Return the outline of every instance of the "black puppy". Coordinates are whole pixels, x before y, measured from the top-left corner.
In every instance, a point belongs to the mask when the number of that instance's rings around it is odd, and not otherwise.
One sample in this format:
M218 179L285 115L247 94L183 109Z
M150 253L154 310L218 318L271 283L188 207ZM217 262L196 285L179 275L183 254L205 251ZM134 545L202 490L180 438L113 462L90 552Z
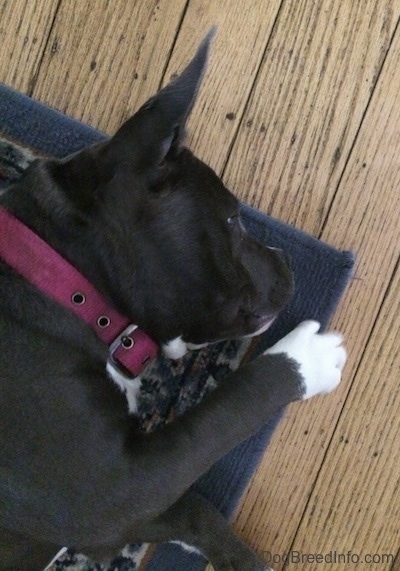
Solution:
M99 560L131 542L177 540L197 547L219 571L254 571L266 568L253 552L233 535L223 518L204 499L188 491L192 483L230 449L262 427L280 408L292 401L331 390L339 383L345 355L340 334L318 334L319 324L305 321L264 355L231 375L192 412L153 434L137 434L134 429L135 396L141 381L136 359L146 362L156 344L172 357L179 357L189 348L226 338L257 334L267 328L292 295L293 280L282 251L261 247L247 235L240 222L237 199L226 189L215 173L182 145L184 125L195 98L206 61L210 34L184 72L128 120L112 139L63 160L38 160L29 168L21 181L0 196L1 225L0 254L0 570L40 571L62 545L73 546ZM88 307L97 295L104 303L99 312L88 317ZM104 331L110 331L115 321L124 325L106 341ZM123 358L132 350L139 351L130 366ZM80 288L75 292L74 275L74 267ZM65 304L60 297L71 289Z

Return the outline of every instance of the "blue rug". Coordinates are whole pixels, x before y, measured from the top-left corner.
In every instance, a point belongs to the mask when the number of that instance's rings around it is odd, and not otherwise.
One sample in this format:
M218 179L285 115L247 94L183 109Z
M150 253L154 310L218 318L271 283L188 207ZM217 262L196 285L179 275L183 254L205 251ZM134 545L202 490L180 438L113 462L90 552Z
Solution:
M339 251L290 226L265 215L242 204L243 220L250 234L266 245L282 248L291 255L296 287L294 298L269 331L256 340L222 343L192 353L174 364L161 356L146 373L140 398L139 412L143 430L150 431L180 415L200 401L206 393L213 389L221 377L245 360L253 358L286 334L304 319L316 319L326 326L351 276L354 260L353 253ZM62 157L103 139L105 135L0 84L0 187L5 187L19 178L31 161L40 154ZM227 518L231 517L268 443L274 429L279 421L277 416L257 434L233 450L218 462L193 486L216 505ZM96 570L131 571L144 568L150 571L203 571L206 563L203 557L183 551L177 544L165 544L146 550L145 546L126 546L108 567L92 562L71 549L53 565L54 570L92 571Z

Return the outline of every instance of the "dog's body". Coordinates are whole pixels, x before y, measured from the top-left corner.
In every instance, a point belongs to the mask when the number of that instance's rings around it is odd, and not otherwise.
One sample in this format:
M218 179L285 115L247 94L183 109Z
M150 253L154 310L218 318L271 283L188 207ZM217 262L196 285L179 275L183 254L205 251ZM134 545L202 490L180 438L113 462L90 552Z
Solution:
M2 440L0 446L0 568L4 571L32 571L42 569L60 547L68 545L100 558L131 542L178 540L195 546L211 560L216 570L253 571L267 568L233 535L221 516L203 499L187 491L193 482L226 452L255 432L286 403L333 389L339 381L345 355L339 335L317 335L318 325L307 321L260 358L230 375L204 402L187 415L153 434L136 434L123 390L138 386L110 371L108 347L75 315L31 285L7 264L0 261L0 419ZM0 196L0 205L38 234L73 265L119 310L154 339L169 355L180 357L186 347L259 332L267 327L292 296L293 279L283 252L264 248L252 241L240 224L237 201L215 174L180 144L184 123L193 102L206 60L209 38L180 77L148 102L109 140L65 160L41 160L33 164L19 183ZM133 388L129 410L135 409Z

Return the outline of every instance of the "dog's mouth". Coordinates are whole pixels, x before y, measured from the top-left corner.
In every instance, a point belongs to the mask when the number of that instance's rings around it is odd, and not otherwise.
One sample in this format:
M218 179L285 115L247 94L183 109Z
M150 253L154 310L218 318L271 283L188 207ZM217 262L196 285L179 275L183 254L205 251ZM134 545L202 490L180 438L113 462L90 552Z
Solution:
M259 335L263 333L268 330L275 320L278 314L273 315L253 315L254 320L257 320L257 328L252 333L246 334L241 336L241 338L251 338ZM206 342L200 343L196 343L185 341L187 349L192 350L197 350L206 347L211 343L213 343L224 340L222 339Z
M254 318L257 319L258 325L256 330L252 333L248 334L243 337L248 338L254 337L260 335L269 329L277 317L278 314L272 315L268 314L270 315L254 315Z

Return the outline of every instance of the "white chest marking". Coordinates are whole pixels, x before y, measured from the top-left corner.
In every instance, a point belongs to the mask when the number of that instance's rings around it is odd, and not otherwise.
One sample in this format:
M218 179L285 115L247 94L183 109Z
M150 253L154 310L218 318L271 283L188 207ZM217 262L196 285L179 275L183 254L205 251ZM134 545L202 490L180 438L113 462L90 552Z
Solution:
M179 336L164 344L163 343L162 349L164 354L167 358L174 359L178 359L183 357L187 353L188 349L186 342L184 342L181 336Z
M133 414L136 414L138 410L137 399L141 384L141 377L140 375L132 379L128 379L122 375L108 362L107 363L106 369L110 377L117 385L125 395L127 399L129 412Z
M141 375L133 379L128 379L112 366L111 362L107 362L106 369L110 377L125 395L128 403L128 409L131 414L136 414L138 410L138 395L141 385ZM184 356L188 351L187 345L180 336L174 339L163 345L163 353L169 358L174 359L178 359Z

